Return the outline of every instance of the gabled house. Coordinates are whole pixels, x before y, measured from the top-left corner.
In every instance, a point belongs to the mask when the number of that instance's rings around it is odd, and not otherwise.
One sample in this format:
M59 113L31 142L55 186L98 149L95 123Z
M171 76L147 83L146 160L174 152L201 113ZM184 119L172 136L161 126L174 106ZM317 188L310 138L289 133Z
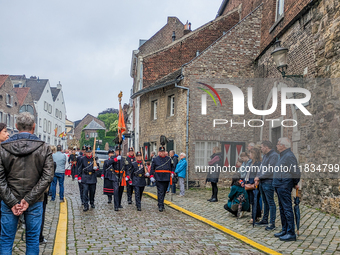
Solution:
M34 77L29 77L31 78L26 80L26 87L31 89L30 90L33 98L34 104L37 114L37 122L36 133L39 138L48 143L52 145L62 145L63 148L66 148L66 139L60 136L65 130L65 125L66 109L62 91L62 87L59 83L56 87L51 87L48 79L41 79Z
M18 132L18 131L15 126L16 122L16 117L19 111L19 105L17 96L14 90L13 89L13 84L9 76L10 75L0 75L0 122L6 123L9 134L12 135Z

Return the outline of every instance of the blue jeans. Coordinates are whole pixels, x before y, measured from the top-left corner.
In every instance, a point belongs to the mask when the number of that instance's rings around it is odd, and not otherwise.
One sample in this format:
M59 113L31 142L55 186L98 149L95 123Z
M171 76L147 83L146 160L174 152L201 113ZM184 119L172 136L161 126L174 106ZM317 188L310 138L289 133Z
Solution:
M270 214L270 224L271 224L275 225L276 215L276 207L274 199L274 187L273 187L271 182L261 182L259 187L260 189L262 199L264 206L264 212L262 220L268 222L269 212Z
M56 196L56 190L57 182L59 182L59 192L60 200L63 200L64 198L64 173L55 173L52 183L51 187L52 193L52 200L55 200Z
M39 237L41 229L42 218L43 208L43 202L37 202L27 208L27 210L24 213L26 229L26 255L35 255L39 254ZM12 254L12 249L14 241L18 223L19 217L14 215L9 207L2 201L1 204L1 214L2 212L1 220L0 251L0 255L5 255Z
M292 205L292 201L291 196L292 188L275 188L275 190L278 196L279 204L280 216L281 220L282 230L284 232L286 232L286 234L295 235L295 230L294 215Z

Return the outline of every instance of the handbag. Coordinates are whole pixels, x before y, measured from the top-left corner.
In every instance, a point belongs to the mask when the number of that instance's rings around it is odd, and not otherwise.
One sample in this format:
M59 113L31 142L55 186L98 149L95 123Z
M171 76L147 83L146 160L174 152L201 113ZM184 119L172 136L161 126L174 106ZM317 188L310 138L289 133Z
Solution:
M245 190L255 190L255 184L245 184Z

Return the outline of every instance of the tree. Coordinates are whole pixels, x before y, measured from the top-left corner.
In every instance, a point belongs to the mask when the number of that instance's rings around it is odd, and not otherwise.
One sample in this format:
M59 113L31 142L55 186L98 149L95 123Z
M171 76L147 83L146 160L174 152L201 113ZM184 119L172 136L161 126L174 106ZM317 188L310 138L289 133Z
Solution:
M109 128L109 131L115 133L113 134L117 135L118 129L118 119L116 120L112 123L111 124Z
M116 120L118 120L118 115L114 113L108 113L104 114L98 115L98 119L104 122L105 126L105 127L108 131L110 129L110 125Z

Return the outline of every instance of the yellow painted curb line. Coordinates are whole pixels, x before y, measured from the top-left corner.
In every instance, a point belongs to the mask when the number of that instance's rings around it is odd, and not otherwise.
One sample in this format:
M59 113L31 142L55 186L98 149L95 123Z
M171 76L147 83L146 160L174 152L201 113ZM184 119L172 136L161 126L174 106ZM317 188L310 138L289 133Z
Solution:
M68 220L67 215L67 201L65 197L65 202L60 203L60 208L59 217L56 234L53 251L53 255L66 255L66 250L67 230L67 224Z
M215 228L232 236L254 247L255 248L268 254L278 255L282 254L280 253L275 251L250 239L231 230L216 223L198 215L191 212L170 202L171 201L164 200L164 203L169 206L196 219L205 223ZM147 192L143 192L143 194L145 194L157 200L157 196L151 193Z

